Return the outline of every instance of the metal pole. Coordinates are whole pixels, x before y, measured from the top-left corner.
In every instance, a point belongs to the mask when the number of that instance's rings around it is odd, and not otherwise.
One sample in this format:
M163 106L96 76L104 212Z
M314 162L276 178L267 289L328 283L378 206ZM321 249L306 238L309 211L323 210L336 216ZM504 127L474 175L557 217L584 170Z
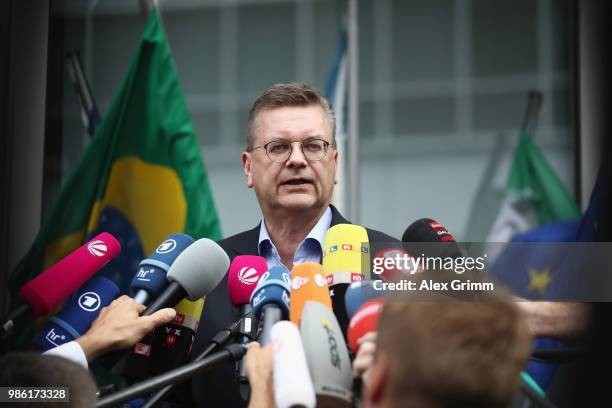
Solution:
M144 20L146 21L152 9L156 7L156 0L139 0L141 10L141 14Z
M348 161L349 175L348 207L350 210L348 216L354 223L359 223L360 215L360 188L359 143L358 123L359 113L358 74L358 5L357 0L348 0L348 46L349 68L348 112Z
M530 136L534 138L538 120L543 101L543 96L541 92L534 90L528 91L528 102L523 124L522 129L527 131Z

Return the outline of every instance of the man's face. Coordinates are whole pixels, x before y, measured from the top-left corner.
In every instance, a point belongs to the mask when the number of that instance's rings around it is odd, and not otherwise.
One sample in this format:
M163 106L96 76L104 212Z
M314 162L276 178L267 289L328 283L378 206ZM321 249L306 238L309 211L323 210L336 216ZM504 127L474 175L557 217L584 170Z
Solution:
M312 138L322 139L330 143L326 156L321 161L307 161L299 143L292 143L292 152L288 160L281 163L272 162L266 155L265 149L255 149L242 155L243 167L249 189L254 187L259 204L263 211L279 208L298 211L316 207L326 207L330 202L335 182L338 153L332 146L331 130L323 108L315 104L302 107L282 107L262 110L256 117L254 147L261 146L273 140L283 140L291 142L302 142Z

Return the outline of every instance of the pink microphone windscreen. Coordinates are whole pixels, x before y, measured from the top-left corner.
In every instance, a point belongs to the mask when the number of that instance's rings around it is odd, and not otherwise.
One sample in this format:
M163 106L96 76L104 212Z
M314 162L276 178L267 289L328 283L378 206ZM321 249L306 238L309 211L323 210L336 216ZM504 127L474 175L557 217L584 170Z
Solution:
M103 232L65 257L22 287L19 293L19 301L30 304L33 315L37 317L51 313L57 307L84 283L88 280L103 266L120 252L121 248L120 244L111 234Z
M228 291L231 303L235 306L239 306L245 304L249 304L251 295L255 288L260 278L268 269L267 265L263 257L250 255L241 255L234 258L230 266L228 273Z

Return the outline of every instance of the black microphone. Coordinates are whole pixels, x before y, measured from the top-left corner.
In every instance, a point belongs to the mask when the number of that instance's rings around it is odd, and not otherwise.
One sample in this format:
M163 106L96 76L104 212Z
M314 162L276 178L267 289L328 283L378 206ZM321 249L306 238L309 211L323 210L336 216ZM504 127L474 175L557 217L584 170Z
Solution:
M149 393L154 390L161 388L170 384L175 384L186 380L194 376L211 370L228 363L234 362L243 357L246 352L246 348L238 344L231 344L220 351L199 361L195 361L168 372L149 379L102 398L96 403L96 408L104 408L114 406Z
M454 258L463 257L462 252L454 238L443 225L434 220L427 218L423 218L414 222L407 227L402 237L402 241L406 250L413 256L419 256L422 252L425 256L432 257L449 257Z
M210 341L208 346L192 361L195 362L202 360L220 347L224 346L237 335L242 325L245 318L243 317L215 335ZM175 384L171 384L161 389L148 400L141 408L150 408L159 401L173 389Z
M228 273L228 292L231 303L237 308L240 316L245 316L251 312L250 298L260 278L268 269L265 259L263 257L250 255L241 255L234 258L230 266ZM242 323L240 329L240 343L246 346L250 341L254 340L256 333L256 326L250 316L242 319ZM236 376L242 398L246 401L249 397L249 387L243 358L237 363L236 370Z
M148 316L163 308L174 307L185 297L191 301L196 301L211 292L223 278L229 266L229 259L223 249L210 239L203 238L191 244L177 256L167 273L167 278L170 283L160 296L151 303L142 315ZM148 336L141 342L115 366L113 370L131 381L135 381L145 378L158 371L154 365L155 350L153 348L153 336Z

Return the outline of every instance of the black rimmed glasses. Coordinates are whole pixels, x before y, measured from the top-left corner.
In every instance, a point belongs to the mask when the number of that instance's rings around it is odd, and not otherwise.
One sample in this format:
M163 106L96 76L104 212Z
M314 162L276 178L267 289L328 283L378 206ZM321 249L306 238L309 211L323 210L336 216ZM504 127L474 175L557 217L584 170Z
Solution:
M263 145L254 147L250 150L261 148L265 150L266 154L271 161L277 163L283 163L287 161L291 155L293 143L300 143L301 149L307 161L319 161L325 158L329 147L330 143L322 139L313 138L300 142L292 142L285 140L273 140Z

